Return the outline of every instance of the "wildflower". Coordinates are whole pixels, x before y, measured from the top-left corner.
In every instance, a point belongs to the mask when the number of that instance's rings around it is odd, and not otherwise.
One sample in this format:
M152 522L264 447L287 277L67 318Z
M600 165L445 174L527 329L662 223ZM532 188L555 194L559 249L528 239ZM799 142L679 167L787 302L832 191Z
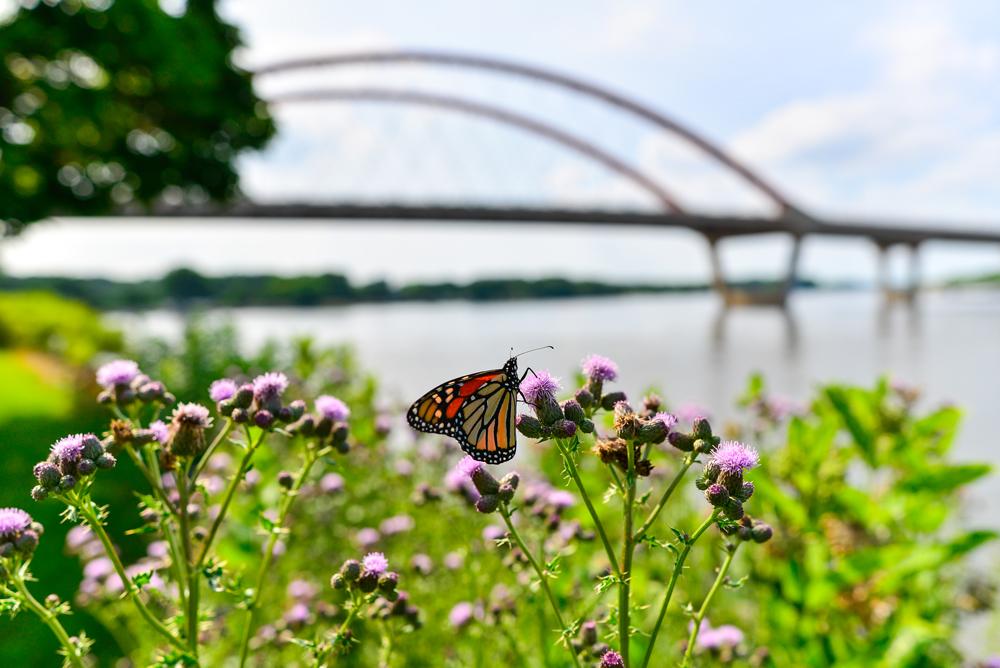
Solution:
M617 403L627 401L626 393L618 391L607 394L600 398L600 406L605 410L613 410Z
M696 419L700 417L710 417L710 413L703 407L697 404L688 402L680 404L676 408L676 415L681 422L688 424L693 424Z
M544 429L540 421L535 417L525 414L519 414L516 419L516 429L524 436L530 438L539 438L545 435Z
M617 364L608 358L599 355L593 354L584 359L582 363L582 371L590 380L609 381L615 381L618 375L618 369Z
M36 463L33 472L39 483L32 491L32 497L36 500L43 500L49 493L58 490L68 490L74 487L79 478L93 474L99 468L113 468L116 463L115 457L106 452L100 441L92 434L75 434L59 439L51 448L48 461Z
M236 393L238 389L236 382L227 378L215 380L210 386L209 391L209 395L212 400L217 403L231 399Z
M297 600L311 600L317 594L315 585L308 581L300 579L296 579L289 583L287 587L287 592L290 597Z
M622 656L617 652L613 650L609 650L601 656L600 668L624 668L625 665Z
M285 489L291 489L294 484L294 478L293 474L287 471L280 471L277 477L277 481L280 486Z
M107 389L113 389L117 387L129 385L139 374L139 368L137 363L131 360L119 359L107 363L98 368L96 375L96 380L98 384Z
M484 528L482 534L483 539L491 546L498 540L503 539L507 533L504 527L497 525L491 525Z
M347 582L356 582L362 573L362 564L356 560L351 559L344 562L339 572Z
M710 461L714 468L718 469L718 482L725 486L728 492L734 496L743 494L743 471L755 467L759 461L759 456L755 449L736 441L725 441L714 452Z
M343 490L344 486L344 481L343 477L336 473L328 473L321 478L319 484L322 491L327 494L334 494Z
M563 490L554 490L547 495L547 503L555 508L555 509L560 510L573 506L575 503L575 499L570 492Z
M19 508L8 507L0 509L0 557L8 557L17 553L27 557L31 556L38 544L40 535L43 531L41 524L35 523L27 512ZM0 568L0 577L3 573Z
M346 404L338 398L328 395L322 395L316 398L315 403L316 410L325 418L335 422L342 422L347 420L350 414L350 410Z
M155 440L162 445L166 443L169 439L169 430L166 424L161 420L157 420L149 425L149 430L152 434Z
M460 570L464 564L464 554L454 551L446 554L443 559L443 562L446 568L450 570Z
M619 437L629 439L637 436L640 424L638 416L634 412L631 406L625 401L620 401L613 405L614 417L614 427Z
M620 437L619 438L596 441L593 451L605 464L614 464L624 471L628 470L628 442ZM649 459L641 459L642 451L642 446L636 442L633 446L633 458L636 474L643 477L650 476L653 466Z
M203 451L205 447L205 430L212 426L212 421L208 409L199 404L191 403L182 403L177 406L173 412L169 432L169 440L168 447L170 454L180 457L193 456Z
M307 605L301 602L297 602L283 615L283 619L289 628L296 629L303 627L312 621L312 615Z
M257 376L253 381L253 391L254 397L258 402L263 403L269 400L280 397L288 387L288 380L285 374L278 372L270 372Z
M374 528L366 527L358 531L355 536L355 540L361 547L366 548L370 547L378 542L381 537L378 531Z
M704 625L699 634L696 647L702 650L716 650L726 648L733 648L743 642L744 634L739 628L732 625L724 625L714 628L710 626L708 620L704 620Z
M426 575L432 572L434 567L432 559L427 554L419 553L413 556L411 560L411 567L418 573L422 575Z
M477 466L471 467L470 477L478 492L482 495L487 495L496 494L499 490L499 483L492 475L485 466L477 462Z
M365 571L375 574L377 576L385 572L388 566L388 561L382 552L370 552L362 559L362 565Z
M473 483L471 477L474 470L481 467L481 464L469 456L465 456L450 469L445 476L444 482L446 487L451 491L461 493L473 503L478 499L480 495Z
M475 609L471 603L467 602L460 602L453 607L449 613L448 617L450 625L457 629L461 629L473 622Z
M403 514L394 516L383 520L378 529L382 535L389 536L409 531L414 528L415 522L411 516Z
M771 539L773 534L773 530L771 526L761 521L754 521L751 530L751 539L757 543L764 543Z
M534 375L529 375L521 382L520 389L529 403L538 403L540 399L547 397L554 399L555 392L560 389L560 382L548 372L543 370Z

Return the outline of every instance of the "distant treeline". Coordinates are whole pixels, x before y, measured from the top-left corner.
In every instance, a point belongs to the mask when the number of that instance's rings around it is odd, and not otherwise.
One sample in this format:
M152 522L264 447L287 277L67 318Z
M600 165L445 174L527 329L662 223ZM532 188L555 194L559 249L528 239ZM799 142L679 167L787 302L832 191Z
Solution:
M0 290L44 290L82 301L100 309L146 309L167 306L184 306L196 303L223 306L311 306L375 302L459 300L482 301L610 296L634 293L696 292L709 289L709 285L700 283L680 284L607 283L598 281L557 278L523 279L482 279L464 283L414 283L396 287L384 281L355 286L344 275L332 274L287 277L270 275L206 276L190 269L175 269L160 279L133 281L119 281L100 278L46 277L20 277L0 276ZM770 283L752 281L738 284L743 288L768 287ZM802 281L800 287L817 287L811 281Z

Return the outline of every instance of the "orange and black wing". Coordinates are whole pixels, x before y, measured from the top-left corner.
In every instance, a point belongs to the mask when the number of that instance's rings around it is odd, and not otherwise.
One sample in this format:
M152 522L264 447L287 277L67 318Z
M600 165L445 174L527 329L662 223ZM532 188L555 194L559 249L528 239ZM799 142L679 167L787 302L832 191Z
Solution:
M425 394L412 405L407 414L408 424L421 431L448 435L459 441L463 450L477 460L496 465L514 457L516 446L515 422L517 390L516 370L513 379L506 368L466 375L444 383Z

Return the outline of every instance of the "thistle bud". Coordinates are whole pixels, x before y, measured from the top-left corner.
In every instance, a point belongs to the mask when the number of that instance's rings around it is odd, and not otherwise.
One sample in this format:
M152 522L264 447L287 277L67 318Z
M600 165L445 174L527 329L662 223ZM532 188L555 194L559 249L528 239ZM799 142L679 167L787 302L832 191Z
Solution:
M723 511L726 517L733 520L740 520L744 515L744 510L741 502L731 496L724 506Z
M74 488L77 482L75 477L71 475L64 475L60 480L59 484L59 488L64 491L70 490Z
M347 588L347 581L344 576L340 573L336 573L331 577L330 584L333 589L337 590L341 590Z
M566 400L562 405L562 409L566 419L569 420L578 425L584 420L587 419L582 405L575 399Z
M273 425L275 418L271 412L265 409L262 409L255 412L253 416L253 420L255 425L262 429L268 429Z
M24 554L32 554L38 545L39 537L31 528L22 532L15 542L15 548L20 552Z
M529 438L539 438L542 434L542 426L539 420L532 416L525 414L519 414L516 419L516 428L521 434Z
M709 460L705 465L703 471L703 478L711 482L716 482L721 471L721 469L717 462L713 460Z
M395 591L398 583L399 577L397 572L386 572L378 579L378 588L381 592L386 593Z
M742 486L742 489L739 495L737 495L741 502L745 502L749 500L753 494L755 489L753 483L749 481L745 481Z
M650 394L643 398L643 406L647 413L651 415L660 411L662 407L662 400L657 394Z
M595 401L594 395L586 388L582 388L576 392L575 397L576 400L585 410L593 406Z
M736 470L721 470L718 477L718 482L723 485L732 496L738 497L742 494L744 484L742 471L738 469Z
M49 491L47 488L41 485L37 485L32 488L30 494L33 500L38 501L43 501L48 497Z
M379 575L373 572L365 570L358 579L358 588L365 593L371 593L375 591L379 583Z
M302 417L288 427L288 431L306 436L311 436L315 430L315 418L311 415L303 415Z
M704 417L697 417L692 424L692 435L696 438L709 439L713 436L710 422Z
M304 415L306 408L306 404L302 399L291 401L287 408L290 412L290 417L289 422L293 422L300 419Z
M773 534L773 530L771 526L763 522L755 521L751 529L751 537L754 542L759 543L764 543L771 539Z
M723 506L728 503L730 496L726 489L723 485L716 483L709 485L705 492L706 499L714 506L717 507Z
M557 437L566 438L572 437L576 432L577 426L573 421L566 419L561 419L552 424L553 435Z
M137 396L140 401L147 403L158 400L167 392L162 382L156 381L151 381L140 386L137 391Z
M671 432L668 436L668 442L674 447L684 452L690 452L694 450L694 440L690 435L677 432Z
M35 477L41 486L48 488L52 488L58 485L61 477L60 471L56 465L48 461L42 461L35 465L33 472Z
M248 383L239 387L234 395L230 399L232 405L236 408L246 409L250 407L253 401L254 393L254 389L252 384Z
M484 496L495 494L499 491L499 483L486 468L486 467L480 464L475 467L472 471L471 476L472 481L479 493Z
M627 397L625 393L620 391L616 391L603 396L601 400L601 407L605 410L613 410L617 403L627 401Z
M595 427L594 423L589 419L585 419L579 424L579 428L582 433L588 433L586 434L594 433Z
M342 449L342 446L346 444L349 433L349 427L343 423L338 423L333 430L331 436L331 442L339 451L346 452L347 450Z
M112 454L105 452L98 457L95 461L96 466L101 469L110 469L115 467L117 462L116 458Z
M239 424L246 424L249 420L249 414L246 409L237 407L232 410L230 417L234 423Z
M487 514L495 512L499 505L499 497L494 494L489 494L480 497L475 504L476 510L481 513Z
M652 444L662 443L668 436L669 430L663 421L659 420L649 420L641 425L638 432L638 440L643 443Z
M536 398L535 411L540 422L544 425L548 426L564 418L562 409L552 394L543 394Z
M169 432L168 450L176 457L188 457L196 455L202 452L206 446L205 437L205 430L210 427L212 423L208 409L203 406L192 403L180 404L173 412Z
M515 487L507 483L501 483L498 490L497 495L500 501L508 503L512 500L515 494Z
M278 484L285 489L291 489L294 483L294 476L290 472L286 471L280 471L277 477Z
M617 402L614 406L614 427L620 437L628 439L635 437L637 435L639 428L638 418L625 400Z
M351 559L344 562L340 570L340 574L349 582L355 582L360 577L362 570L361 564L356 560Z
M511 471L502 478L500 482L502 485L505 484L511 486L515 491L518 487L520 478L518 473L514 471Z
M94 461L90 459L81 459L77 464L77 473L82 476L90 475L96 471L96 465Z

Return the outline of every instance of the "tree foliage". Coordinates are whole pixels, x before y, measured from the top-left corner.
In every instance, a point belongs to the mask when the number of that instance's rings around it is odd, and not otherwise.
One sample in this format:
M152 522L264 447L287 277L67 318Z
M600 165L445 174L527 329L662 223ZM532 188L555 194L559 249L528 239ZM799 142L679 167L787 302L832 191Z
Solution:
M155 0L54 0L43 2L21 0L23 4L0 22L0 89L0 218L12 232L35 220L58 214L100 214L130 206L232 198L239 182L233 162L241 151L263 147L275 130L264 103L254 93L250 74L232 64L233 51L241 44L238 31L218 17L213 0L190 0L180 15L167 14Z

